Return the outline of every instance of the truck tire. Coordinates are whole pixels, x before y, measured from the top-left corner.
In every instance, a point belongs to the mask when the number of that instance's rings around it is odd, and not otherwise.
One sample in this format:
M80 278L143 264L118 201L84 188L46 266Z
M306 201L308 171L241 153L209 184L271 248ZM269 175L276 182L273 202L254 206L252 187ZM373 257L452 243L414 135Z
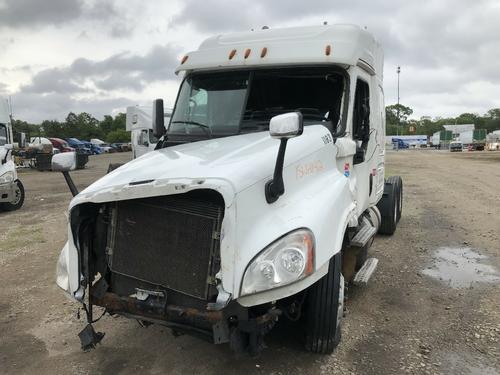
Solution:
M16 180L14 183L16 184L15 191L15 198L14 202L9 202L0 204L0 208L5 211L13 211L18 209L22 207L23 203L24 203L25 195L24 187L20 180Z
M399 176L392 176L387 179L387 181L396 185L398 191L397 198L397 222L398 224L402 215L403 203L403 182L401 177Z
M397 201L398 194L397 185L386 181L385 183L383 196L378 203L377 206L381 214L381 224L378 232L381 234L391 235L395 232L397 223L397 213L398 199Z
M304 309L305 347L307 351L323 354L331 354L340 341L341 337L341 321L343 314L344 292L344 280L341 271L342 267L341 262L341 253L339 252L330 260L328 273L309 288L305 303Z

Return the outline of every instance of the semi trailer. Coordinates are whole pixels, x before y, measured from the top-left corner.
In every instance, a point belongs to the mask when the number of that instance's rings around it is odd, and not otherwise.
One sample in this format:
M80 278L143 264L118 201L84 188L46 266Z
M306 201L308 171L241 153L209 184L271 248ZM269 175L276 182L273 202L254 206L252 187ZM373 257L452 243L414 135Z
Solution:
M432 135L431 140L432 147L439 149L443 148L444 149L448 149L450 145L450 143L453 139L453 136L452 131L448 130L441 130L436 132Z
M257 353L263 346L263 336L282 320L292 321L307 351L330 354L340 341L346 286L367 284L379 261L367 255L377 233L393 235L402 212L403 183L399 176L385 177L385 120L382 47L368 31L352 25L325 25L321 26L263 30L215 36L203 41L198 50L185 54L175 72L183 76L171 118L166 124L162 99L153 101L152 130L158 142L154 150L119 167L78 193L69 173L76 165L73 153L55 154L52 167L63 172L74 196L69 205L67 240L57 263L57 285L85 308L87 324L79 335L83 349L93 348L104 336L93 329L94 309L139 320L143 325L158 324L169 327L176 333L193 333L218 344L228 343L233 350Z
M486 129L473 129L475 130L470 130L462 132L459 135L457 141L460 141L465 147L469 147L475 150L481 151L484 150L486 143Z

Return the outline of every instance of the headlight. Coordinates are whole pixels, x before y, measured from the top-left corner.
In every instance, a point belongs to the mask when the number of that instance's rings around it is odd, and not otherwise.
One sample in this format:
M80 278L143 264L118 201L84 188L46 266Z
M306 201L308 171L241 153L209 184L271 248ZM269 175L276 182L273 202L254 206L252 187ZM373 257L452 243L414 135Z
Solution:
M250 263L245 272L241 290L241 295L247 295L271 289L292 283L305 277L313 272L314 266L314 237L311 231L304 229L300 229L286 235L269 246L265 249Z
M0 185L5 184L11 183L14 179L14 174L12 171L8 171L6 172L0 176Z

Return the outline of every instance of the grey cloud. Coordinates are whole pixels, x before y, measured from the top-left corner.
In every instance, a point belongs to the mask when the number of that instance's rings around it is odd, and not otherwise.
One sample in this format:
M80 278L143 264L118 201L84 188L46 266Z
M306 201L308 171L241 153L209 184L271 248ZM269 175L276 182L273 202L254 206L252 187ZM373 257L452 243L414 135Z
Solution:
M83 8L83 2L79 0L5 0L4 6L0 8L0 24L11 27L28 26L35 26L39 24L59 24L67 22L77 18L82 14Z
M72 22L78 19L98 20L102 21L117 17L118 13L112 0L96 0L90 3L80 0L4 0L4 4L0 8L0 26L15 28L32 28L47 25L54 25L58 26Z
M65 69L52 68L44 70L38 73L32 78L32 82L28 85L22 87L22 90L29 93L50 93L54 92L64 94L86 91L85 89L72 82L71 76L69 71Z
M120 53L103 60L95 61L84 58L78 58L70 65L65 67L45 69L34 75L30 84L21 87L21 92L42 94L53 93L61 93L70 94L88 92L92 86L108 91L126 89L139 92L149 83L156 81L164 81L173 78L173 70L177 63L177 48L170 45L154 46L149 53L143 56L126 53Z
M126 24L122 22L120 22L115 24L111 27L110 34L111 36L117 38L123 38L128 37L132 35L134 30L134 27Z

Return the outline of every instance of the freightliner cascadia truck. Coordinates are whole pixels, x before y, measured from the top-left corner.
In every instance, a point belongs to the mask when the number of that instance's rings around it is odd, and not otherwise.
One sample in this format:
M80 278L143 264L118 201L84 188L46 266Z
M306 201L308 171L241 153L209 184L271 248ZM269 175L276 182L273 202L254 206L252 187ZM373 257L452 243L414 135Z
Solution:
M325 25L316 27L259 30L212 37L204 41L197 50L183 56L175 73L184 75L170 120L164 123L163 100L153 101L152 117L154 135L159 139L155 150L124 164L78 193L68 172L76 167L73 154L67 153L53 156L53 168L63 172L74 195L69 207L68 238L57 264L57 285L85 308L88 323L80 334L83 349L93 348L104 336L91 325L102 312L138 320L143 324L162 324L175 332L200 335L217 344L228 343L232 349L256 353L262 348L264 335L283 320L293 321L307 351L330 354L340 341L346 286L367 283L379 261L366 255L377 233L392 235L402 212L402 180L398 177L384 178L385 115L383 83L383 50L371 33L352 25Z

